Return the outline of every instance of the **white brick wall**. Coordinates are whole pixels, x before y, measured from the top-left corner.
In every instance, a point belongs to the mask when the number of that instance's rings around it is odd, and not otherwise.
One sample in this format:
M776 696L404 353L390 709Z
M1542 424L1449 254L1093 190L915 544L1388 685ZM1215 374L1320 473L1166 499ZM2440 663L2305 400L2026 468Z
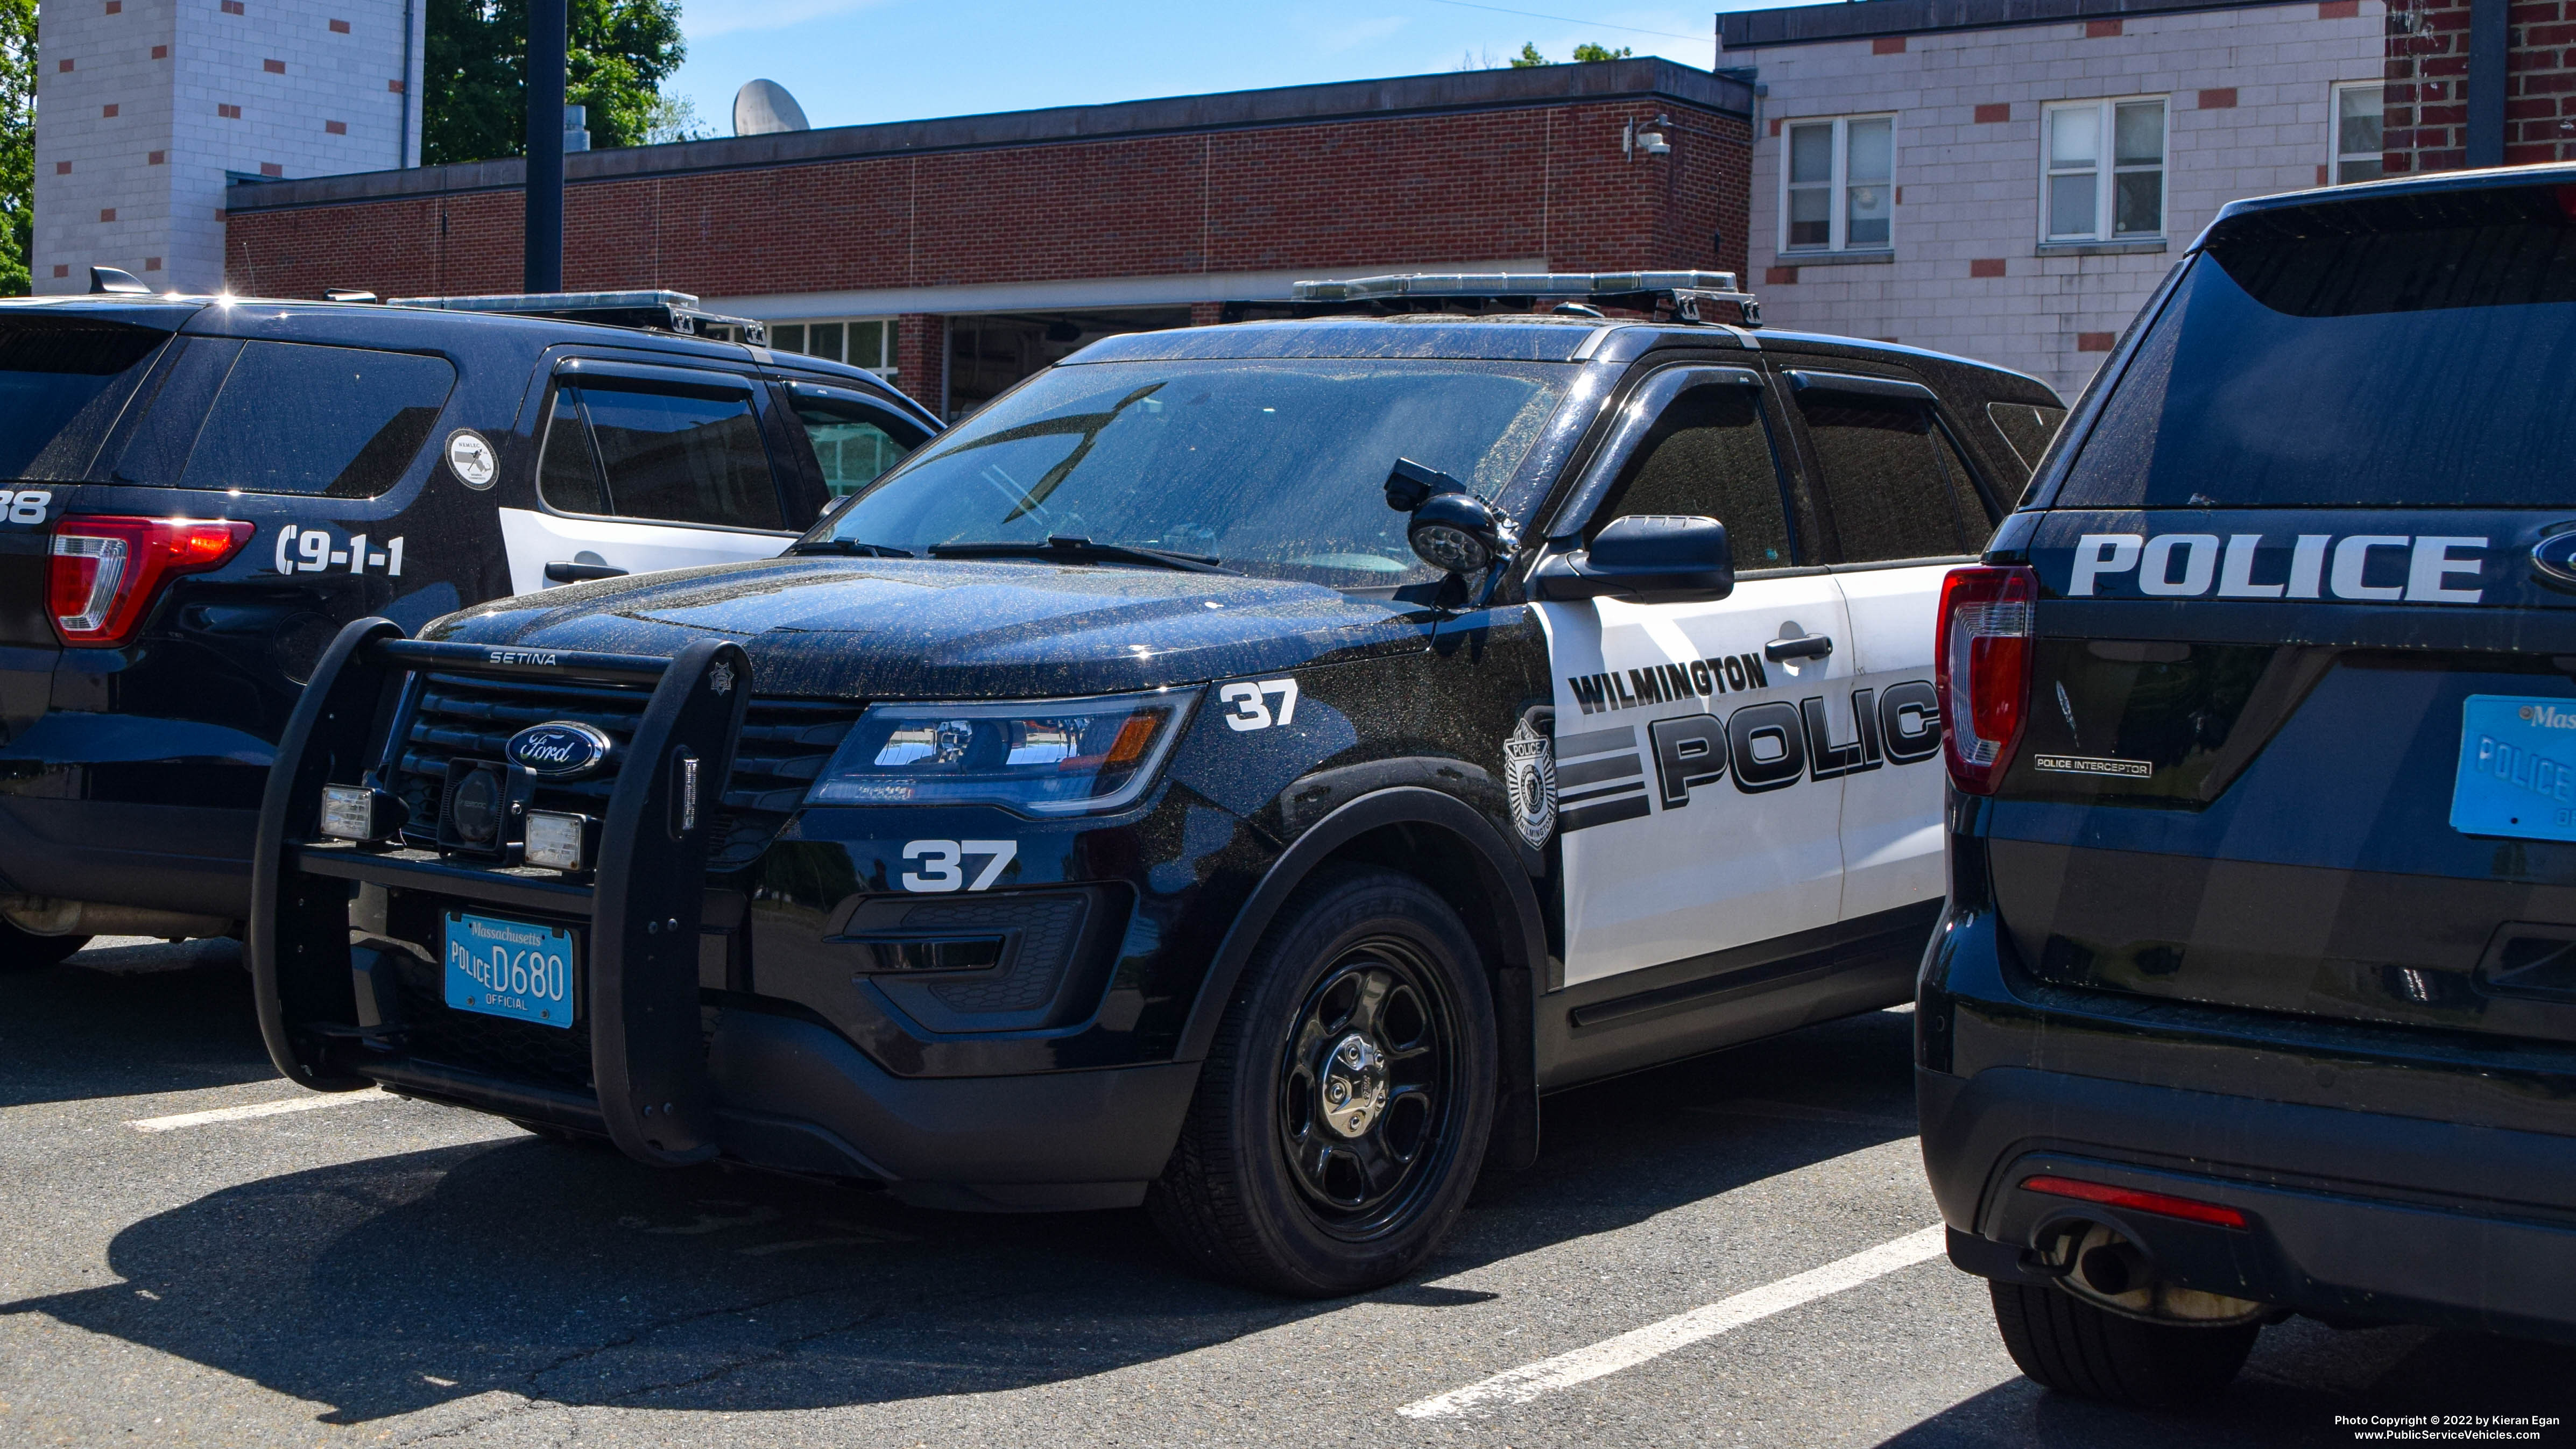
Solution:
M123 267L157 288L211 294L224 286L222 209L227 172L303 177L385 169L419 163L421 83L427 0L243 0L240 15L225 11L222 0L119 0L112 15L107 0L48 0L40 40L33 273L37 293L84 292L90 265ZM239 120L218 114L218 106L239 106Z
M2043 378L2072 399L2103 357L2078 348L2080 333L2119 333L2183 249L2227 200L2316 186L2330 157L2330 85L2381 76L2384 0L2360 0L2357 16L2329 19L2308 3L2126 18L2119 36L2088 37L2083 20L1908 36L1905 52L1876 55L1870 39L1724 50L1719 66L1755 66L1760 86L1752 183L1751 277L1771 326L1886 338L1999 363ZM2040 107L2049 102L2135 95L2169 96L2165 249L2089 256L2044 251L2040 244ZM1771 268L1801 259L1781 256L1781 120L1896 111L1892 264L1799 265L1794 284L1767 279ZM2200 90L2236 89L2232 109L2199 109ZM2004 277L1971 278L1972 260L2003 260ZM2008 121L1977 123L1977 106L2009 104Z

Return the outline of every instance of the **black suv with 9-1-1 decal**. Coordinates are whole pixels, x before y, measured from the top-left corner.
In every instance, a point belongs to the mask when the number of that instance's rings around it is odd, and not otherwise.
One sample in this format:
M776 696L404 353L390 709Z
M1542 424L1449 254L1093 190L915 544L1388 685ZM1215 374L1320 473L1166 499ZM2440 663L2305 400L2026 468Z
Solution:
M2057 1389L2141 1403L2209 1393L2236 1373L2263 1325L2301 1312L2341 1326L2412 1322L2576 1340L2576 798L2576 181L2576 168L2457 173L2231 204L2147 307L1984 562L1949 579L1942 651L1955 799L1950 909L1925 967L1918 1017L1923 1144L1957 1264L1989 1279L2003 1337L2025 1372Z
M1534 1154L1539 1092L1904 999L1939 901L1940 721L1928 648L1940 577L1980 549L2059 410L2031 379L1899 347L1696 323L1438 313L1254 323L1108 339L1011 391L833 512L783 558L495 602L408 637L392 622L354 624L336 643L288 737L264 810L251 952L274 1057L314 1087L384 1086L614 1143L650 1163L732 1162L888 1187L914 1201L991 1210L1150 1204L1185 1252L1210 1270L1290 1293L1337 1294L1396 1278L1428 1254L1485 1161ZM1636 279L1536 279L1628 295Z
M217 935L247 918L250 840L273 746L323 648L353 618L387 616L412 629L465 605L581 579L778 554L831 503L938 430L932 417L864 370L676 332L700 320L684 294L584 294L373 305L154 296L103 273L99 295L0 302L0 969L59 961L94 934Z

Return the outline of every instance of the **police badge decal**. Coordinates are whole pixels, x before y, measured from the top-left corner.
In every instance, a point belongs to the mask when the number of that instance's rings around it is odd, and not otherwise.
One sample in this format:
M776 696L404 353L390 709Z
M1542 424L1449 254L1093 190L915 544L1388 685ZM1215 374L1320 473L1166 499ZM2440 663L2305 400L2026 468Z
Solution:
M1553 831L1557 816L1557 786L1551 739L1535 730L1531 718L1526 714L1503 744L1505 781L1518 831L1526 843L1534 849L1544 848Z

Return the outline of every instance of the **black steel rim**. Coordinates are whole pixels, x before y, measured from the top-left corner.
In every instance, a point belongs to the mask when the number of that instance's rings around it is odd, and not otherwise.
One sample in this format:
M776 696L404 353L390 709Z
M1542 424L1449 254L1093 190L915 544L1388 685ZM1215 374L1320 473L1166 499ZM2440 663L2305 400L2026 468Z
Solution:
M1457 1059L1454 1013L1419 954L1401 942L1375 938L1346 949L1311 987L1293 1020L1278 1075L1278 1141L1303 1201L1320 1225L1337 1236L1355 1240L1381 1234L1400 1222L1439 1178L1454 1135Z

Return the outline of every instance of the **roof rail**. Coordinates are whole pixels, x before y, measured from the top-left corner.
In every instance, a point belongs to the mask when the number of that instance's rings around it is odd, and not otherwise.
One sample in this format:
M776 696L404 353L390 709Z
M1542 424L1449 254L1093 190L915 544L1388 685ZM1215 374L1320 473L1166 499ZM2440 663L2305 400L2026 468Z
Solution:
M1735 303L1748 327L1760 326L1759 299L1739 288L1733 272L1670 271L1599 273L1426 273L1337 280L1309 280L1293 283L1292 298L1301 303L1398 303L1412 299L1451 298L1540 301L1557 298L1560 311L1610 304L1650 312L1668 309L1679 321L1702 322L1702 303Z
M711 325L739 330L741 342L763 346L768 343L764 322L712 312L699 307L697 296L668 290L392 298L385 305L528 316L652 330L688 335L704 335Z

